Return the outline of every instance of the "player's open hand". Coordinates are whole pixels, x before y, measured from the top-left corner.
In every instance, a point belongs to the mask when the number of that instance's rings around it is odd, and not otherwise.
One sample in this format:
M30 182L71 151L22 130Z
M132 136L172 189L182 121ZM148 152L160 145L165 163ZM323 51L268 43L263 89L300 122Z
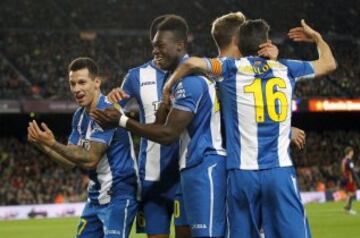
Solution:
M31 143L36 144L40 144L51 147L52 145L56 143L56 140L54 135L50 129L49 129L45 123L41 123L41 127L39 127L39 126L35 120L33 120L33 121L29 123L28 130L28 139Z
M291 142L300 150L302 150L303 149L305 145L305 141L306 135L304 131L298 128L294 127L292 127L291 130Z
M110 129L114 128L119 127L119 120L122 114L118 109L114 108L107 108L103 110L97 109L90 112L90 116L94 119L94 121L100 125L102 129Z
M269 42L260 45L259 48L258 55L262 57L267 58L271 60L277 60L277 59L279 52L279 51L276 45L272 44L272 42L271 41L267 41Z
M290 31L288 33L288 37L294 41L297 42L313 42L317 41L317 39L321 38L321 37L320 33L319 33L306 24L305 20L302 19L301 22L302 27L297 27L290 29Z
M107 95L107 99L112 103L117 103L122 100L130 97L129 96L129 95L125 93L122 89L118 88L113 88L115 89L112 89L110 93Z

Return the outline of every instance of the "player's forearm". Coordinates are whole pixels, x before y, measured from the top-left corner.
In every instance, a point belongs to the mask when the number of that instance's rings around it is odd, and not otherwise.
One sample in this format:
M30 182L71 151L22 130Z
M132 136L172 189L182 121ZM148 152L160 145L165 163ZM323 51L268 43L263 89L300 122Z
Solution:
M50 148L61 156L66 158L67 159L71 162L77 165L85 168L89 168L94 167L97 162L97 158L90 153L90 152L79 146L70 146L62 144L56 141L53 145L50 146Z
M196 57L191 57L183 63L178 66L178 67L173 73L170 77L167 84L168 86L172 86L179 82L180 79L188 75L196 73L200 73L207 74L209 70L206 62L204 59Z
M329 46L323 39L320 34L315 37L315 41L317 46L317 50L319 55L319 59L315 61L314 60L315 75L318 76L325 75L335 70L337 66L336 63L335 59Z
M72 162L68 159L62 156L50 148L48 147L43 147L42 149L50 158L52 160L59 164L61 166L67 169L71 169L71 168L75 167L75 163Z
M161 103L157 111L156 110L156 115L155 122L152 124L159 124L161 125L165 123L166 121L167 116L169 112L169 110L165 104L163 103Z
M129 119L126 124L126 129L140 136L161 144L169 144L173 142L177 139L179 135L173 130L161 124L142 124L134 120L130 119Z

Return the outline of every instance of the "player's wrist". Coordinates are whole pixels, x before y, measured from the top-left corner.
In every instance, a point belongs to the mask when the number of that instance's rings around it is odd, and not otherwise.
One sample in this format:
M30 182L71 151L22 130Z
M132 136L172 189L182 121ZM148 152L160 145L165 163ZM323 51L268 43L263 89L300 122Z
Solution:
M321 41L323 41L323 39L320 33L316 32L315 34L314 32L313 39L316 44L317 44Z
M44 145L47 146L51 148L54 146L55 146L56 142L57 143L56 139L52 139L54 140L50 140Z
M126 125L129 119L126 115L122 114L120 117L119 122L120 123L118 123L120 127L125 128L126 128Z

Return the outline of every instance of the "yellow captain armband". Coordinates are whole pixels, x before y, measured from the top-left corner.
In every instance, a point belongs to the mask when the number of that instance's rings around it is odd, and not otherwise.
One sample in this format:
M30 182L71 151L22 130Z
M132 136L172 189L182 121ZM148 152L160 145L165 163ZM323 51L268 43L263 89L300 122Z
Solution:
M211 59L209 60L211 65L212 74L216 76L220 76L222 73L222 65L220 61L221 60L214 58L216 59Z

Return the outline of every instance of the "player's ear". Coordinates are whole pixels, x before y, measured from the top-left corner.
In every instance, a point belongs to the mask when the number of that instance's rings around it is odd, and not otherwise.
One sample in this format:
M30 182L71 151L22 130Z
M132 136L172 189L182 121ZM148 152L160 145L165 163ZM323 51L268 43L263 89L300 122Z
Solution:
M176 45L176 49L178 53L182 52L183 50L184 52L185 44L184 42L178 42Z
M101 80L100 77L96 76L98 77L95 77L95 84L97 89L100 89L101 84Z

